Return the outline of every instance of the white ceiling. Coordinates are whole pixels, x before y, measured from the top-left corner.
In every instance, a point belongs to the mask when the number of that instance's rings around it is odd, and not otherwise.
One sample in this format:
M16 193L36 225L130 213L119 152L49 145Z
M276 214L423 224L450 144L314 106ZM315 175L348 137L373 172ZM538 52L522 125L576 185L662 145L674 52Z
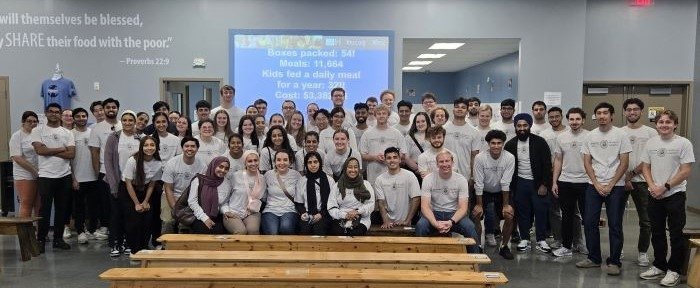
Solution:
M414 71L403 71L406 72L456 72L485 62L518 51L520 39L509 38L505 39L482 38L476 39L442 38L405 38L403 42L403 68L411 61L420 60L432 60L433 62L420 70ZM428 48L433 44L439 42L462 42L466 44L455 50L429 50ZM417 56L424 53L444 53L448 55L438 59L417 59Z

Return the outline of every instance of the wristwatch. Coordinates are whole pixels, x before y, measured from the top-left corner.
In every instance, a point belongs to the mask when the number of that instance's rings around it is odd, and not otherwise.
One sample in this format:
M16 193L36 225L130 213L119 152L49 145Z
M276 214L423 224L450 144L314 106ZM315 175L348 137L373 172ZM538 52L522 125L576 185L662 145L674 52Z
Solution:
M456 225L456 222L452 219L450 219L450 222L453 224L451 225Z
M671 185L669 183L665 183L664 186L666 189L666 190L670 191L671 189Z

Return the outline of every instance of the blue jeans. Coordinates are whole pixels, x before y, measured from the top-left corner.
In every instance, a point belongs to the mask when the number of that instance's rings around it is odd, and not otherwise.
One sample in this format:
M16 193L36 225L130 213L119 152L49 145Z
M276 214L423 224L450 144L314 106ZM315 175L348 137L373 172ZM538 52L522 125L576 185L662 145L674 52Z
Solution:
M623 246L623 239L622 222L627 196L624 190L624 186L615 186L608 196L603 197L595 190L594 186L589 184L585 193L584 224L584 228L587 248L589 249L588 259L597 264L602 262L600 243L599 221L601 212L602 204L605 203L609 228L610 257L606 259L606 264L613 264L621 267L620 257Z
M291 212L284 213L281 217L269 212L265 212L267 213L262 213L261 220L261 231L263 235L292 235L296 234L296 229L299 217L297 213Z
M548 218L549 200L548 196L539 196L532 180L517 177L517 182L513 200L515 207L516 218L520 235L522 240L529 240L529 232L532 225L533 215L535 220L536 234L536 241L542 241L546 240L546 230Z
M466 215L452 227L450 232L454 232L468 238L477 239L478 237L475 227L472 221ZM416 236L428 236L436 234L438 232L425 217L421 216L420 220L417 222L415 232ZM448 221L453 216L455 212L448 212L434 211L433 213L436 220L441 221ZM474 245L466 247L469 253L479 253L478 246Z

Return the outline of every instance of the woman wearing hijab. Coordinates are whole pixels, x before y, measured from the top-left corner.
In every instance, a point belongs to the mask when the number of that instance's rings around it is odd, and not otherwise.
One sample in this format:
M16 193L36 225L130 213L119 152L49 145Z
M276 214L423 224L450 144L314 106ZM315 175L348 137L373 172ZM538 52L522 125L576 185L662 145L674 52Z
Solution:
M300 214L300 234L307 235L319 235L323 236L327 235L330 229L331 218L327 208L328 199L331 191L331 186L335 184L331 176L324 173L322 169L323 163L322 157L319 153L314 151L306 154L303 161L306 175L299 180L297 184L297 192L295 196L295 204Z
M374 192L370 183L364 180L360 171L360 163L357 158L351 157L345 161L339 181L334 185L327 204L329 214L334 219L331 225L331 232L333 235L356 236L365 235L371 224L370 215L374 209Z
M217 156L211 161L204 175L198 174L191 180L188 202L189 207L193 210L196 219L191 226L191 232L198 234L222 234L226 232L223 225L223 216L228 210L227 202L229 198L231 191L229 183L225 179L230 167L229 160L223 156Z
M224 212L224 225L227 231L233 234L254 235L260 234L260 222L261 217L260 210L266 187L266 183L264 177L259 171L259 154L254 150L247 150L242 153L241 159L244 163L245 168L234 172L230 179L233 190L228 202L228 212Z

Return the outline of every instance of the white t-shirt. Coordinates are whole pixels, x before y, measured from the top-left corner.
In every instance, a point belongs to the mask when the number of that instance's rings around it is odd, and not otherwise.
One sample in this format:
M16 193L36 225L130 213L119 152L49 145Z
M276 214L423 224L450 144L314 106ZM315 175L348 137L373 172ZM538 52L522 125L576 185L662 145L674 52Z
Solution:
M22 157L35 167L38 167L38 156L32 145L32 141L31 134L26 133L20 129L11 136L9 143L9 148L10 156L18 156ZM31 172L18 165L17 163L13 163L13 180L35 180L36 178Z
M363 183L365 189L367 189L371 197L362 204L354 195L354 189L346 189L346 194L344 198L341 195L336 183L332 186L327 205L329 213L333 219L345 219L348 211L357 210L361 216L360 222L369 229L371 225L370 215L374 211L375 205L375 194L372 186L366 179Z
M295 154L295 158L294 169L300 173L304 172L304 157L305 157L307 153L305 148L298 150ZM324 152L317 149L317 154L318 152L321 157L321 161L322 159L324 164L325 164L326 155ZM331 172L329 171L325 171L327 170L323 169L324 172L329 173Z
M194 216L199 220L203 222L210 218L208 217L204 211L199 203L199 197L198 193L199 183L199 179L194 179L191 184L188 200L188 205L193 211ZM223 181L217 188L218 199L219 205L219 213L223 214L230 211L227 204L231 193L231 189L230 185L228 181Z
M468 115L466 119L467 124L468 124L473 128L474 128L478 127L479 121L478 116L474 116L474 117Z
M183 159L183 155L181 154L170 159L165 165L163 169L162 180L165 183L173 184L173 193L175 198L179 198L184 191L189 186L190 182L197 173L204 174L207 168L207 164L199 157L195 157L194 162L190 165L186 164Z
M582 153L587 154L592 156L592 166L598 181L603 184L610 182L614 176L616 170L620 163L619 155L626 153L630 153L632 150L628 135L620 128L616 127L612 127L608 132L601 132L598 127L590 132L582 147ZM624 186L624 176L614 186Z
M232 212L242 219L248 215L247 207L248 207L249 196L255 184L255 178L247 174L247 171L241 170L235 172L229 181L231 187L233 187L228 203L228 210ZM260 181L261 189L261 199L265 199L266 187L266 182L262 174L258 174Z
M425 177L422 183L421 196L430 198L431 208L432 211L448 212L455 212L458 208L458 199L463 199L468 200L469 194L468 180L460 174L452 172L449 179L442 179L437 172L429 174Z
M355 139L358 144L361 142L361 138L364 133L369 127L363 130L360 129L355 126L351 126L349 130L352 130L355 135Z
M414 136L416 140L423 150L423 152L419 149L416 143L410 135L406 135L405 138L408 154L410 158L417 162L417 160L420 154L429 149L431 149L431 145L429 141L425 137L425 133L420 133L416 132Z
M415 174L405 169L401 169L398 173L393 175L387 171L378 176L375 182L375 192L377 200L385 200L387 204L386 210L389 217L392 221L403 221L408 216L409 212L411 198L420 197L421 193L419 184Z
M387 121L389 127L392 127L400 122L400 118L397 112L391 111ZM376 123L375 125L372 126L376 126Z
M182 149L180 145L181 140L176 136L168 132L166 137L159 137L160 145L159 143L160 148L159 153L161 160L164 164L172 158L177 155L182 154Z
M144 184L148 184L152 181L160 180L162 173L162 165L160 161L154 159L150 161L144 161ZM134 180L136 177L136 159L132 156L127 160L125 168L122 171L122 181L126 181L126 179Z
M30 136L32 143L38 142L43 144L48 148L55 148L75 146L75 143L73 133L69 130L61 126L54 128L43 125L39 125L38 127L34 128ZM71 174L70 160L61 158L56 156L44 156L38 155L38 163L39 177L48 178L60 178Z
M406 125L401 125L400 122L392 126L396 129L400 132L401 132L402 136L406 136L411 127L411 122L410 122Z
M478 132L479 143L478 148L479 151L485 151L489 150L489 146L488 142L486 142L485 138L487 133L492 130L490 126L486 127L477 126L475 128Z
M518 164L517 176L523 178L523 179L534 180L530 158L529 136L526 141L522 141L518 140L517 143L517 155L518 161L517 166Z
M227 149L224 153L223 156L224 156L229 160L230 166L228 176L232 176L233 173L239 170L241 170L245 169L245 165L244 160L242 156L238 159L234 159L231 155L230 150Z
M506 142L516 137L516 132L515 127L513 123L505 123L501 120L491 123L492 130L493 129L494 129L502 131L506 134L506 138L507 136Z
M249 137L245 137L244 135L243 140L243 150L250 150L259 151L258 146L262 146L263 142L259 140L259 144L261 145L254 145Z
M281 187L277 178L278 174L276 170L271 170L266 172L264 176L267 188L266 199L267 204L262 213L271 213L277 216L281 216L285 213L295 213L296 211L294 203L286 196ZM294 198L297 183L301 178L301 174L294 170L289 169L286 175L280 175L283 184L290 196Z
M368 154L375 155L380 153L383 155L385 149L389 147L395 147L400 150L401 154L405 154L407 150L405 139L397 129L388 126L386 129L380 129L377 127L372 127L365 132L361 140L360 149L361 154ZM386 166L383 164L375 161L363 163L367 173L367 180L373 184L377 177L386 170Z
M198 150L197 155L201 157L207 164L211 162L215 157L220 156L225 152L227 148L224 142L219 139L215 137L211 137L211 141L207 142L201 139L201 135L194 137L199 140L200 146Z
M327 154L324 159L323 168L324 172L328 170L331 175L338 176L342 173L342 167L345 162L348 158L353 157L357 158L361 170L362 168L362 160L360 154L358 150L354 149L347 148L345 153L340 154L334 150Z
M196 121L191 124L192 134L193 137L198 135L200 134L199 127L198 125L199 121Z
M134 155L138 151L140 143L139 136L136 134L129 136L124 133L119 133L120 135L118 141L118 147L117 149L119 161L119 167L121 171L124 171L127 160Z
M498 159L494 159L489 151L487 150L481 152L475 157L474 170L474 177L475 195L482 195L484 192L489 193L499 193L503 191L510 191L510 185L514 171L515 165L515 157L507 151L503 150Z
M294 196L295 202L299 203L303 203L308 212L309 209L309 205L307 197L307 178L304 176L301 177L297 183L296 193ZM315 183L316 205L316 209L320 212L323 204L321 200L320 181L316 180ZM330 175L326 174L327 180L329 184L329 189L335 185L335 181L333 179ZM329 193L329 197L331 191L327 191Z
M89 138L91 134L91 129L87 128L85 131L81 132L75 129L71 130L74 136L75 144L75 156L72 161L73 173L73 177L79 182L88 182L97 180L97 176L93 170L91 152L89 146Z
M457 157L455 163L458 172L467 178L471 177L471 152L479 150L480 142L479 135L476 129L468 124L466 124L459 126L454 125L453 122L449 122L444 125L444 129L446 130L445 141L444 147L453 152Z
M641 162L647 163L651 165L651 174L656 185L663 185L672 177L677 173L681 164L695 163L695 161L692 143L687 139L678 135L674 135L670 140L663 140L660 136L656 136L648 140L645 148L641 156ZM687 180L684 180L681 184L671 187L671 190L664 193L662 197L668 197L680 191L686 191Z
M558 181L574 183L588 183L590 179L588 177L585 171L581 149L584 141L590 131L581 128L579 134L573 134L571 130L566 131L556 136L553 153L556 155L562 155L562 166L560 175Z
M105 147L108 138L111 133L121 130L121 124L118 120L114 126L106 121L101 122L97 123L91 128L91 132L88 145L91 147L100 148L100 172L105 173L104 159Z
M436 155L444 149L451 153L454 160L458 159L454 153L448 149L444 148L438 149L434 149L429 143L424 153L420 154L417 160L418 167L418 171L422 173L430 173L434 172L438 170L437 166ZM457 165L453 165L453 171L457 173Z
M565 126L565 128L559 131L555 131L551 128L549 128L541 132L539 135L541 137L546 141L549 147L551 155L554 156L554 153L556 144L556 140L557 136L566 131L568 131L571 129L567 126Z
M299 149L298 145L296 143L296 139L295 141L294 137L289 134L287 134L287 137L289 141L291 149L294 151L298 151ZM261 147L260 150L262 150L262 146L263 146L265 141L266 137L262 136L264 137L259 137L259 141L260 145L259 146ZM320 148L321 147L319 143L319 150Z
M335 145L333 139L333 134L336 132L330 127L320 132L319 137L319 148L317 148L327 154L335 150ZM358 144L356 141L357 138L352 129L347 130L349 135L348 142L348 147L352 147L354 150L358 150Z
M224 110L228 113L230 122L231 123L231 127L238 127L240 120L245 114L245 112L237 107L232 105L231 108L226 109L221 107L222 106L218 106L214 108L210 111L210 119L216 119L215 116L216 112L220 110Z
M531 133L538 135L540 135L541 132L547 129L551 129L551 125L547 122L545 122L542 124L538 124L534 122L533 123L531 129L530 128Z
M634 170L641 162L641 157L644 149L648 140L658 135L656 129L643 125L637 129L633 129L626 126L620 127L625 131L629 137L630 143L632 146L632 151L629 156L629 161L628 172ZM633 182L645 182L643 175L641 173L634 176L631 180Z

